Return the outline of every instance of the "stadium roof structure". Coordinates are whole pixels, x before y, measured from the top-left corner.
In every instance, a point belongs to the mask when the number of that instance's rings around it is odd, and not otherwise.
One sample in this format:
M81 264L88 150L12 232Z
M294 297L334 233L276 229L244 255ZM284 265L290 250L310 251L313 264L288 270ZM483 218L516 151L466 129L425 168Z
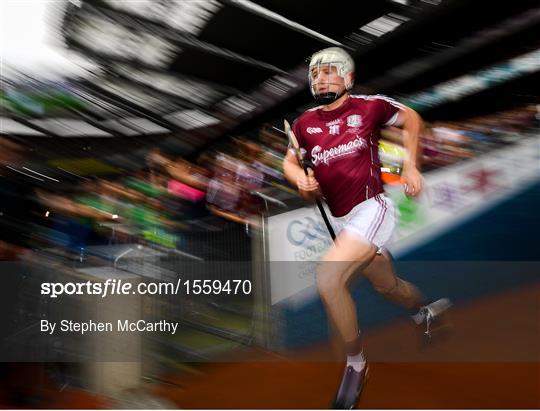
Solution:
M338 45L353 54L357 67L355 91L362 93L385 93L407 101L442 85L451 88L453 79L461 79L469 73L481 73L537 50L540 12L536 2L525 0L514 2L485 2L470 0L350 0L319 1L259 0L152 1L77 0L66 3L57 27L69 51L99 68L86 76L47 81L22 73L2 79L2 114L0 118L2 133L22 137L49 155L63 157L87 156L90 145L94 155L125 164L125 155L142 156L147 147L158 145L186 156L203 151L225 136L247 130L252 126L306 106L311 101L308 89L306 59L319 48ZM500 101L517 94L531 95L531 85L538 82L538 67L491 83L471 95L440 94L435 105L418 105L426 116L442 115L463 99L476 101L469 108L493 103L493 88L502 93Z

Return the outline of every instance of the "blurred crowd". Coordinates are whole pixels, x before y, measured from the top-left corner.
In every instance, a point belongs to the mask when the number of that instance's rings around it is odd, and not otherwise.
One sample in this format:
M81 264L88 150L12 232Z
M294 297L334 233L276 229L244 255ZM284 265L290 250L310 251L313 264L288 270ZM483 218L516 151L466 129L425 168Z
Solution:
M40 188L33 188L11 170L24 160L22 143L6 138L1 138L0 162L4 165L0 181L2 193L2 233L0 245L0 259L12 259L29 248L59 247L81 258L87 245L142 241L173 249L179 247L183 232L208 227L208 220L219 221L226 220L248 226L257 226L258 217L274 196L282 198L295 197L295 190L285 181L281 164L288 145L285 135L275 127L267 123L259 130L256 138L232 137L218 149L206 152L191 161L153 149L148 152L145 164L138 170L119 178L98 177L87 179L68 192L50 192ZM538 131L539 119L538 105L529 105L513 110L470 119L460 122L436 122L427 124L422 140L422 162L425 170L449 165L519 140L529 133ZM383 131L379 146L384 181L389 183L398 181L404 154L399 130L390 128Z
M471 158L495 148L520 140L525 135L532 133L538 133L540 122L540 106L532 104L510 110L472 118L458 122L435 122L427 125L427 131L423 139L423 165L429 169L452 164L462 160Z
M0 178L0 189L2 193L2 233L0 247L0 260L13 259L29 248L43 248L57 247L82 260L87 246L142 241L173 249L178 247L184 232L209 227L208 221L217 222L224 220L251 226L257 226L256 217L264 205L265 190L272 187L290 192L280 170L285 145L281 136L262 131L260 141L255 142L242 138L234 138L224 149L205 153L193 161L165 154L158 149L150 150L141 169L123 176L87 178L67 192L52 192L39 187L32 187L30 179L25 179L17 170L24 161L22 143L8 138L1 138L0 162L4 166Z

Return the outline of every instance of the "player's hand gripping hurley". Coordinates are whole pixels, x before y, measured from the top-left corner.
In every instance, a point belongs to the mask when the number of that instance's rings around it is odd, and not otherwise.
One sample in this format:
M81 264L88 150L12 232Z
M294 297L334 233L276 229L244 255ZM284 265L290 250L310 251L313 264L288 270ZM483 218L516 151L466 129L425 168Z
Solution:
M284 129L287 136L289 140L290 144L294 151L297 159L300 165L303 169L306 176L308 175L308 165L304 162L302 153L300 149L299 143L288 121L284 119ZM317 206L322 216L327 229L333 241L336 238L335 233L331 225L325 210L320 200L317 197L316 202Z

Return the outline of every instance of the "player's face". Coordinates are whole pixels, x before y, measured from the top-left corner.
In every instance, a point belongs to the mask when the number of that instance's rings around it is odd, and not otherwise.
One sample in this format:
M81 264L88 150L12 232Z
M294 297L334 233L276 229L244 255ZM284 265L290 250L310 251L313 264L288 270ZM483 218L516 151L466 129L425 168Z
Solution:
M321 64L311 68L310 74L315 91L316 94L328 93L330 92L340 94L345 88L345 83L343 78L338 75L336 67L328 64Z

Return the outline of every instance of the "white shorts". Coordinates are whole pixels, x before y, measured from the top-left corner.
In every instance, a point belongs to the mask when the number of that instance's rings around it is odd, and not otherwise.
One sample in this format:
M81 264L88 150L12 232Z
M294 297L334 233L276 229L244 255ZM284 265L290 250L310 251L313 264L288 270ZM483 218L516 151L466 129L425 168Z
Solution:
M396 213L393 201L383 194L379 194L357 205L347 214L341 217L333 217L333 224L336 235L344 229L363 240L375 245L380 249L391 239L396 223Z

